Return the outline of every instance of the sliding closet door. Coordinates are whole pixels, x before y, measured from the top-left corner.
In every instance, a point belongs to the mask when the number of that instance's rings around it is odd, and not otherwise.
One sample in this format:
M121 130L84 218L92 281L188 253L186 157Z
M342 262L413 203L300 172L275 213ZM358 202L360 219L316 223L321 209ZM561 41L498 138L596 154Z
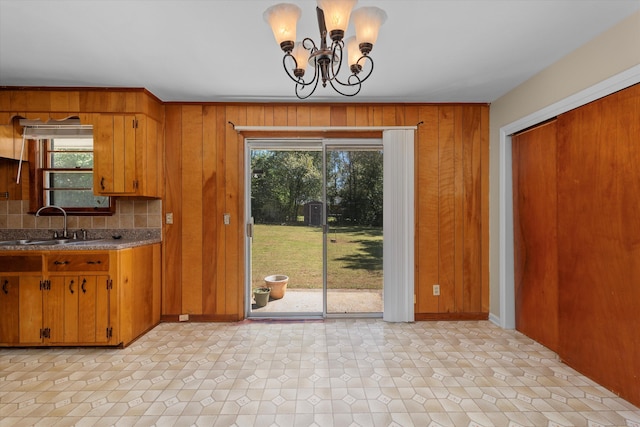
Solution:
M555 351L558 347L558 262L556 180L556 120L513 136L512 143L514 242L514 265L516 329Z
M640 208L640 84L628 88L558 117L558 179L559 303L559 354L569 365L638 405L640 400L640 223L638 212Z

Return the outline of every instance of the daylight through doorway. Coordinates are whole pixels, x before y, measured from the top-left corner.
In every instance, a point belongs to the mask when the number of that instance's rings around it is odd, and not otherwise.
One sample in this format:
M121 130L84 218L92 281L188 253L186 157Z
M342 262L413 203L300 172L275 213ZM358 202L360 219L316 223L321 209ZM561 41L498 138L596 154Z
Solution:
M292 317L308 318L334 316L382 316L382 250L383 246L382 225L383 154L381 143L347 144L343 141L288 141L251 141L248 146L247 248L248 252L247 317L285 318Z

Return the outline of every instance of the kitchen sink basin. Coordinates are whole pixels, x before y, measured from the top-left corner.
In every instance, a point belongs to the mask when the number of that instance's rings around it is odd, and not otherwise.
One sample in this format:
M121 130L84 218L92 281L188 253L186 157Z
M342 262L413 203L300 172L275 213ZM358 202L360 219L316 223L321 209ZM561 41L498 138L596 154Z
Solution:
M28 244L33 240L28 240L22 239L20 240L14 240L4 241L0 241L0 245L5 246L9 246L24 245Z
M103 239L88 240L66 239L59 239L23 239L4 241L0 241L0 246L46 246L69 245L83 245L92 244L99 241L102 241Z
M28 246L35 245L56 245L63 244L67 243L71 241L70 239L16 239L18 240L0 241L0 245L5 246L21 246L30 245Z

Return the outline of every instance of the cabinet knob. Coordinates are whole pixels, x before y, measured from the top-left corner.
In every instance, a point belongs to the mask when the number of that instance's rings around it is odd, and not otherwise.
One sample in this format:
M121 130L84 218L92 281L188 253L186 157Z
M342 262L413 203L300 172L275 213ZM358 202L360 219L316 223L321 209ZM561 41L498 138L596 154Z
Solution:
M81 286L82 292L85 293L86 293L86 287L85 289L86 279L83 279Z
M7 286L9 282L5 279L2 286L2 289L5 294L8 294L8 291Z
M101 188L104 192L105 189L105 185L104 184L105 178L103 177L101 177L101 181L100 182Z
M72 295L74 292L73 288L74 280L71 280L69 286L69 290Z
M56 261L58 260L54 261L54 264L57 265L64 265L69 264L69 261Z
M95 261L87 261L87 264L93 265L97 264L101 264L101 261L99 260Z

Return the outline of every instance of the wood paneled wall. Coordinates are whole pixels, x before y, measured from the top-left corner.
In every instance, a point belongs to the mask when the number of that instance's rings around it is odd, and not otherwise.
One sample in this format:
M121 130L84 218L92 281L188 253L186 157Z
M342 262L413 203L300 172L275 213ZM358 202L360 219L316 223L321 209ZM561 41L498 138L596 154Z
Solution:
M631 87L561 115L555 124L541 127L514 139L514 216L516 243L515 267L517 291L524 292L520 296L519 330L557 351L563 361L636 405L640 404L640 320L638 312L640 297L640 224L638 220L638 203L640 193L640 84Z
M416 136L416 319L487 318L489 308L488 235L488 105L356 104L197 104L162 103L143 89L92 89L0 88L0 118L23 115L29 118L58 119L71 115L97 113L143 113L165 124L165 184L164 211L173 213L174 223L165 226L163 254L163 297L162 312L166 319L175 319L180 314L190 314L195 320L236 320L244 317L244 140L229 123L250 126L412 126L420 123ZM440 284L441 296L433 296L433 284ZM232 223L224 225L222 216L230 213ZM339 136L324 131L323 136Z
M461 318L488 318L488 105L434 105L192 104L166 104L166 186L165 211L173 213L174 224L165 227L165 265L163 311L166 319L176 319L178 314L189 314L194 320L238 320L244 316L244 137L236 132L230 122L239 126L405 126L420 123L416 139L416 319ZM440 284L441 296L433 296L433 284ZM231 225L223 225L224 213L231 214ZM276 137L273 132L262 136Z
M164 104L146 90L141 88L114 89L116 88L101 89L93 88L89 89L67 88L16 88L12 87L6 88L0 87L0 122L15 115L19 115L31 119L40 119L45 121L49 119L61 119L82 113L143 113L160 122L164 121Z

